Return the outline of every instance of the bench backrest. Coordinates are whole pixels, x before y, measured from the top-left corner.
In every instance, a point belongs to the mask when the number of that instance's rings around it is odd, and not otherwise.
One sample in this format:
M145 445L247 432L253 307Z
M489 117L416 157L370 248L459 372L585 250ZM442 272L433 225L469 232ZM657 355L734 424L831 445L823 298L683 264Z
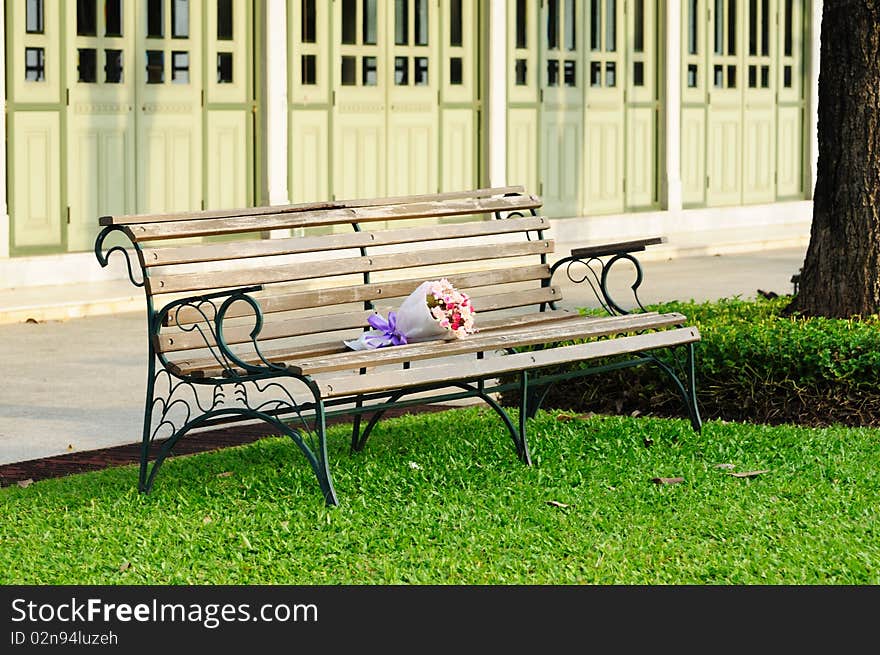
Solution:
M264 288L251 294L259 303L265 320L258 338L262 345L288 351L294 345L338 343L359 333L374 310L384 314L423 281L447 276L454 285L472 294L479 321L492 312L559 301L559 289L548 286L549 272L546 256L553 251L553 242L543 237L550 221L537 215L542 201L517 186L453 193L172 214L101 217L100 224L121 226L139 247L147 292L156 311L179 298L259 285ZM210 324L222 298L209 305L183 304L166 316L165 325L154 339L155 350L174 359L193 360L198 350L213 346L215 337ZM225 343L247 349L254 328L253 309L242 301L229 307L224 332ZM294 236L263 238L271 230L291 230Z

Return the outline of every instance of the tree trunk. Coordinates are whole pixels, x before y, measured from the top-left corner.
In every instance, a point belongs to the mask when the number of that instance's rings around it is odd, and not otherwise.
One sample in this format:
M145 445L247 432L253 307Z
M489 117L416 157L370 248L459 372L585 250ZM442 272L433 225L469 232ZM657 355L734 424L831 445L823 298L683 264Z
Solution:
M788 309L805 315L845 318L880 313L880 0L825 0L822 19L818 119L818 163L810 241L800 278L798 294Z

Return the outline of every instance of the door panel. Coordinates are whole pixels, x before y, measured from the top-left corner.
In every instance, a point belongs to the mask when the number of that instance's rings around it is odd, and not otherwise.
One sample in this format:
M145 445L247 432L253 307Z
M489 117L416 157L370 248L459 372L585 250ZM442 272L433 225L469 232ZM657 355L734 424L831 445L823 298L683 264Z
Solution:
M442 130L444 137L441 144L442 151L441 158L443 163L442 186L441 191L453 191L466 189L473 184L476 178L474 168L476 153L474 148L475 138L474 111L468 107L461 109L448 109L443 111Z
M540 179L545 211L549 216L575 216L580 214L583 204L581 189L584 171L582 146L584 142L583 91L583 70L581 53L583 49L583 3L573 0L552 0L545 3L541 16L542 57L538 73L542 90Z
M779 106L778 111L777 136L778 140L777 185L777 196L783 198L790 198L801 197L803 193L803 112L799 106Z
M627 111L627 148L626 195L628 207L650 207L655 203L656 175L655 165L656 159L656 132L657 110L653 107L630 107Z
M684 206L704 205L705 201L706 181L706 149L705 138L707 129L706 120L706 111L704 107L683 107L681 114L681 170Z
M136 213L135 188L136 182L135 123L136 83L134 46L135 12L128 10L121 0L102 2L105 11L89 12L90 3L67 2L68 47L67 68L68 105L67 110L67 152L66 165L69 217L67 245L70 251L90 250L98 233L97 217L109 214Z
M253 177L253 138L256 104L253 100L251 54L253 50L252 35L253 3L244 1L210 0L204 4L206 31L204 37L205 67L204 90L205 106L205 158L206 162L204 199L206 209L251 206L255 200Z
M138 35L135 58L138 87L137 151L139 165L137 194L139 211L164 212L200 209L202 204L202 64L201 3L184 0L169 0L169 2L141 3L138 8Z
M509 109L508 114L508 136L507 180L509 184L522 185L528 189L538 189L538 164L539 154L537 146L537 134L536 129L538 112L537 108L524 108L520 109Z
M206 208L231 208L248 206L250 198L248 156L246 149L249 116L250 112L239 110L212 110L207 113L207 188Z
M303 109L296 112L296 121L291 125L290 136L291 145L290 150L292 162L291 175L291 192L298 202L305 202L327 200L330 196L327 168L329 160L330 142L328 131L329 118L327 112L322 110L307 110Z
M14 201L13 242L16 248L58 246L62 244L60 213L60 118L57 112L28 111L17 113L10 127L14 132L14 176L13 197Z

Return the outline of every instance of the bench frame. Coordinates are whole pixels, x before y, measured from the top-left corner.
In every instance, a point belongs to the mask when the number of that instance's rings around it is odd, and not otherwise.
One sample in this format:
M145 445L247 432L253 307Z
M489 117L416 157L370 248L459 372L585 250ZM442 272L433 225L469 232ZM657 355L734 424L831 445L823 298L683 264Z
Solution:
M518 457L527 465L532 465L527 438L527 419L536 415L552 385L573 378L650 363L656 364L669 376L682 399L693 430L700 432L702 424L696 401L694 343L700 336L691 328L694 339L674 345L652 344L648 333L608 340L634 339L633 345L611 355L628 354L626 359L554 374L542 373L539 367L517 369L518 382L499 383L497 374L463 373L461 379L324 399L320 387L312 377L272 362L262 353L258 342L264 319L260 304L251 294L263 288L259 285L179 298L156 309L151 294L145 288L148 329L148 369L138 487L140 492L148 493L161 466L179 440L194 430L258 419L291 438L311 465L327 505L339 504L329 468L326 435L327 419L342 415L352 417L351 452L361 451L378 421L388 409L478 397L498 414L513 440ZM608 287L609 274L616 263L627 260L635 267L636 277L631 287L637 306L644 312L638 293L644 274L634 254L664 239L654 238L575 249L550 267L551 276L541 281L542 288L550 286L552 278L561 269L573 283L588 283L608 316L626 316L630 313L613 298ZM154 342L163 326L174 325L174 316L182 309L198 312L212 329L215 345L204 339L215 358L226 368L222 377L203 378L179 374ZM113 252L124 254L129 278L134 286L145 287L147 272L141 247L126 224L104 224L95 241L95 255L101 266L106 267ZM249 340L262 361L257 364L241 360L224 340L224 321L230 306L241 301L251 308L255 323ZM516 422L492 395L511 391L518 392L518 416ZM299 381L312 399L298 402L283 382ZM134 248L104 245L109 236L120 232ZM197 389L211 388L211 402L206 402ZM495 211L497 221L523 215L515 211L505 216ZM554 302L541 302L540 312L555 308ZM137 260L141 279L136 278L131 253ZM363 272L364 285L370 283L370 272ZM405 398L430 391L430 397ZM537 240L544 239L544 230L536 230ZM657 355L658 349L668 353L668 360ZM366 300L363 308L373 309L372 301ZM513 347L505 349L510 356L518 351ZM358 223L350 223L354 231L361 231ZM361 255L367 257L367 247L360 247ZM607 356L600 353L580 361ZM546 254L540 255L542 265L547 263ZM192 331L197 323L180 329ZM477 352L477 362L483 359L483 352ZM364 426L363 416L372 414ZM156 451L150 467L151 450Z

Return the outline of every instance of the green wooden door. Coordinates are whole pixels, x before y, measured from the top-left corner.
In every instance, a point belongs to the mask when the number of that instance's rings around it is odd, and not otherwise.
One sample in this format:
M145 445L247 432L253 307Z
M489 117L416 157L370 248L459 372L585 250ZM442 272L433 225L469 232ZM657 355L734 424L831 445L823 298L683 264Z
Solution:
M776 0L751 0L743 5L744 18L743 51L743 143L742 202L746 204L772 202L776 196L775 180L776 176L776 109L775 105L776 81Z
M741 198L742 140L742 87L743 73L741 61L741 15L743 3L732 0L715 0L710 10L709 35L711 46L708 69L711 81L708 97L707 174L707 204L711 206L740 204Z
M66 6L68 95L66 141L67 200L69 216L68 249L74 251L91 249L98 230L97 217L102 215L132 213L136 211L135 111L136 101L135 11L127 11L122 0L108 0L102 12L94 2L68 2Z
M508 183L522 185L527 189L543 194L538 175L539 145L538 125L541 112L538 55L540 8L540 0L508 0L507 11L509 26L507 30L507 50L509 54L507 69L507 144L506 177Z
M333 129L333 186L332 193L335 198L354 198L375 197L385 195L388 156L386 122L388 87L390 83L388 48L389 28L389 3L375 0L340 0L333 3L334 12L333 25L338 27L333 33L332 76L335 100L332 117Z
M586 98L584 156L585 161L584 198L583 203L584 213L595 214L621 212L625 207L624 184L625 133L627 118L624 109L624 91L626 87L626 42L624 38L624 2L620 0L591 0L588 20L589 44Z
M137 205L140 212L165 212L196 209L202 206L202 80L203 68L201 2L191 3L187 0L150 0L138 4L136 50L134 71L138 90L136 110L137 115L136 144L138 163Z
M66 241L66 228L61 161L64 114L63 69L63 17L61 3L38 0L6 0L6 82L7 104L8 209L11 217L11 253L27 254L62 250Z
M658 204L657 179L659 101L658 80L658 17L656 0L588 0L548 0L542 3L519 0L508 3L510 60L508 70L508 181L538 188L544 199L546 213L551 216L616 213L631 209L655 208Z
M659 20L656 0L631 0L627 7L626 22L626 45L627 59L624 78L626 107L626 173L624 178L626 210L646 209L656 207L658 202L658 125L660 110L658 82L658 63L657 40Z
M548 0L543 7L541 23L545 28L542 32L540 73L541 78L542 102L540 137L541 150L539 171L545 211L550 216L571 216L579 214L582 206L581 188L583 181L584 115L583 52L582 4L574 0ZM586 128L588 133L596 125L588 119Z
M706 154L707 112L709 83L708 64L708 11L705 0L685 0L682 4L681 25L682 43L681 72L681 107L680 132L682 199L684 207L704 206L706 202L707 177Z
M681 139L683 198L685 206L715 206L774 202L779 199L802 198L804 194L804 15L807 3L803 0L708 0L687 0L683 7L682 24L682 128Z
M254 202L254 139L256 109L254 91L252 57L253 48L253 3L242 0L210 0L205 3L204 63L205 133L205 155L204 196L206 209L251 206Z
M805 145L805 104L804 46L805 2L793 0L780 0L778 4L779 21L777 36L778 63L775 70L775 76L778 99L776 108L777 118L776 197L781 200L802 199L805 195Z
M472 187L479 177L479 3L459 0L340 0L331 4L308 0L292 0L288 3L291 101L290 111L290 188L293 201L402 195Z

